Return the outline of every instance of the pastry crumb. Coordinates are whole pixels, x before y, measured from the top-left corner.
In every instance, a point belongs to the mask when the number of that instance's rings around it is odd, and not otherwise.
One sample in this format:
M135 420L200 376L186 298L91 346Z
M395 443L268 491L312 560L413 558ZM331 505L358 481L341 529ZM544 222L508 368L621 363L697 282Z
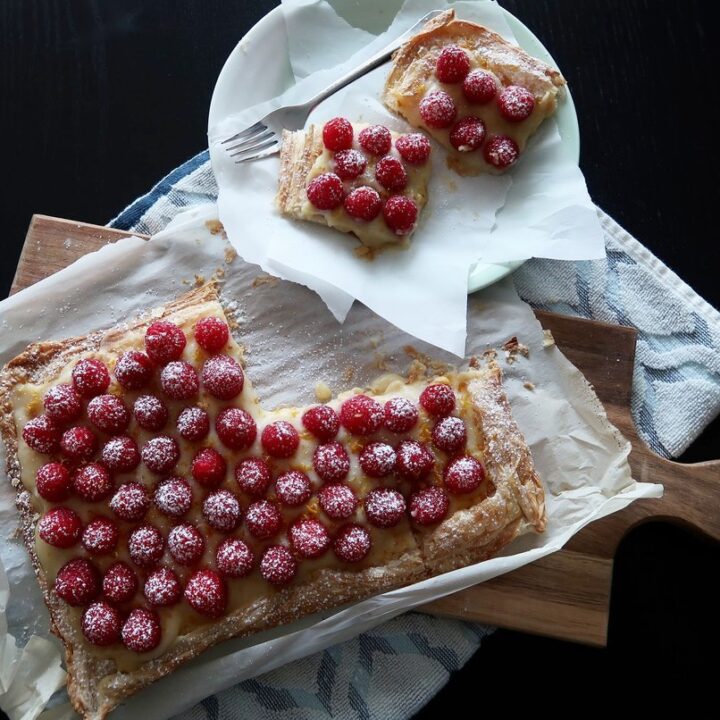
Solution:
M326 383L320 381L315 384L315 396L318 402L325 403L329 401L332 397L332 391Z
M506 362L509 364L513 364L517 361L519 356L529 357L529 348L523 344L519 342L516 336L513 336L502 345L502 348L505 352Z
M194 277L194 282L197 287L200 287L204 285L206 281L204 275L200 274L196 274Z
M385 372L389 372L391 368L390 367L387 357L381 353L375 351L372 366L374 368Z
M442 375L448 372L449 368L447 364L441 361L436 360L427 355L422 353L412 346L408 345L403 348L403 349L406 354L423 365L426 371L429 370L435 375Z
M374 260L376 253L372 248L362 245L361 245L353 249L354 255L360 259L368 261Z
M551 331L547 329L543 329L543 347L549 347L555 345L555 340L553 336Z
M531 382L527 381L523 383L523 387L531 391L535 391L535 385Z
M273 287L277 285L280 279L271 275L259 275L254 278L252 285L253 288L257 288L265 285Z
M237 253L235 249L231 247L226 247L224 255L226 264L232 264L237 257Z
M447 182L447 187L450 192L455 192L458 188L457 184L453 179L449 179Z
M216 235L221 233L225 230L222 224L219 220L208 220L205 224L207 228L212 235Z

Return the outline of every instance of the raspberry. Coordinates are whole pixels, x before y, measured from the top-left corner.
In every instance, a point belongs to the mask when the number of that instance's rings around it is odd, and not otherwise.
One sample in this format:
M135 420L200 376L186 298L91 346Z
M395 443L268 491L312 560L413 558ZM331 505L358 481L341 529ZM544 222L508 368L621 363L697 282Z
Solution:
M320 478L325 482L338 482L344 479L348 475L350 468L350 459L344 447L338 442L331 442L317 447L313 456L313 467Z
M184 408L179 414L177 420L177 428L178 432L183 439L193 442L199 441L203 439L209 434L210 426L210 421L208 413L200 407L195 406Z
M383 216L386 224L396 235L401 236L411 233L414 228L417 219L418 209L416 203L410 198L400 195L394 195L387 200L383 209Z
M22 435L24 440L29 447L36 452L43 454L49 454L55 452L58 448L60 441L60 429L54 420L45 415L41 415L27 422L23 428Z
M118 434L124 432L127 428L130 422L131 416L130 412L122 399L114 395L105 394L97 396L91 399L87 407L87 413L90 420L97 428L109 434Z
M189 566L199 561L203 554L205 549L205 542L203 537L199 530L193 525L188 523L173 526L168 536L168 549L175 561L182 565Z
M63 465L56 462L52 462L42 466L37 470L35 483L38 493L42 498L51 502L61 502L69 497L72 485L69 470Z
M62 453L67 457L73 460L88 460L92 458L97 449L97 439L91 430L84 426L75 426L65 431L62 436L60 444Z
M123 643L129 650L140 653L151 651L159 645L161 640L161 627L157 615L153 611L143 608L136 608L130 612L121 630L121 638Z
M167 422L169 414L166 405L157 397L153 395L141 395L135 401L133 407L133 414L138 425L142 428L149 431L158 431L162 429Z
M191 487L189 483L181 477L173 476L161 482L157 487L154 494L154 502L159 511L168 517L179 518L188 512L192 504L193 495Z
M160 376L160 382L163 392L169 397L176 400L188 400L197 396L199 389L199 379L195 370L191 364L182 360L170 361L162 370Z
M84 397L92 397L104 393L107 389L110 383L110 375L104 363L96 359L83 359L76 364L72 372L72 379L74 387L79 394Z
M420 403L425 410L432 415L438 417L444 417L450 414L454 410L456 402L455 394L450 386L443 384L433 384L426 387L422 392L419 399Z
M500 169L507 168L516 162L520 153L519 148L513 139L507 136L497 135L489 138L484 147L484 158L486 162Z
M227 588L225 582L219 573L210 569L200 569L193 573L187 582L185 590L185 597L189 605L197 612L208 617L217 618L223 615L227 606Z
M186 345L186 339L182 329L172 322L164 321L154 321L147 329L145 337L145 344L147 355L157 365L163 366L172 361L179 359Z
M148 469L157 474L164 475L170 473L177 463L180 457L180 449L175 439L168 436L161 435L150 439L142 448L141 453L142 460Z
M172 570L168 568L159 568L149 574L145 581L143 593L149 604L155 607L165 607L174 605L178 603L182 597L183 593L183 589L177 574Z
M219 438L226 447L236 450L243 450L249 448L253 443L257 435L257 426L251 415L242 409L231 407L223 410L216 416L215 428Z
M420 133L413 133L400 136L395 143L396 148L403 159L408 163L412 165L422 165L428 160L431 150L430 142L424 134Z
M150 381L153 373L153 365L148 355L139 351L131 350L121 354L116 363L114 371L116 379L121 386L126 389L135 390L142 388Z
M121 630L122 620L119 612L108 603L100 601L89 606L82 615L81 624L83 634L89 643L99 646L110 646L119 640Z
M309 200L318 210L331 210L336 208L342 203L344 194L344 189L341 178L334 173L325 173L315 177L309 184L306 192Z
M240 522L242 513L240 505L236 497L228 490L221 489L211 493L206 497L203 503L203 514L209 525L220 532L230 532L236 528Z
M492 75L482 70L477 69L469 73L463 81L462 89L467 100L472 103L483 104L487 103L495 97L497 90L496 82Z
M535 104L535 100L533 94L525 88L518 86L511 85L504 88L497 98L497 105L502 116L507 120L511 122L519 122L528 118L533 111Z
M344 562L359 562L367 556L371 548L371 538L367 529L359 525L353 524L349 524L344 526L337 532L333 541L333 549L337 557Z
M254 562L254 557L252 552L246 544L241 540L234 538L227 538L221 542L217 549L216 556L216 564L219 571L227 576L237 578L246 576L252 569Z
M38 523L38 533L41 539L51 546L66 549L76 544L82 534L82 523L78 515L71 509L64 507L58 507L48 510Z
M158 529L152 525L146 524L135 529L130 535L127 542L129 554L132 561L137 565L144 568L150 568L157 564L163 554L165 542L162 535Z
M211 316L200 320L195 326L194 331L194 336L197 343L202 349L209 353L213 353L218 352L225 347L229 340L229 329L227 323L216 317Z
M150 498L146 489L143 485L137 482L129 482L120 486L109 502L109 506L117 516L126 521L137 521L143 518L150 507Z
M438 129L447 128L452 124L457 114L457 110L453 99L445 91L434 91L425 96L419 104L419 110L421 118L428 127Z
M435 458L432 452L424 445L414 440L404 440L396 448L397 455L396 470L397 474L406 479L416 481L428 474L432 469L435 462Z
M74 607L86 605L98 596L100 592L100 574L94 565L85 558L74 558L61 567L56 576L54 589L58 596L68 604Z
M275 545L267 548L263 554L260 565L260 571L263 578L268 582L277 586L287 585L291 582L297 573L298 565L292 554L286 547L279 545Z
M319 504L328 517L334 520L341 520L350 517L354 512L358 501L353 491L349 486L341 484L329 484L323 486L318 493Z
M119 561L112 564L106 571L102 581L102 588L104 596L110 601L116 603L126 602L133 597L138 587L138 581L135 572L125 562Z
M315 519L301 519L291 525L288 531L288 538L293 548L298 555L303 558L317 558L326 552L330 545L331 541L330 535L325 527L322 523Z
M351 191L345 198L343 204L346 211L353 218L369 222L376 218L382 209L382 202L380 196L377 191L370 187L366 186L362 186Z
M287 506L293 507L297 507L307 502L310 498L312 494L312 488L310 479L305 473L297 470L291 470L281 474L276 480L275 487L276 494L281 503Z
M442 419L433 427L432 436L433 442L437 448L447 453L455 453L464 447L467 439L467 433L464 421L461 418L449 416Z
M471 456L463 456L454 459L448 463L443 474L445 485L450 493L455 494L465 494L474 491L482 482L485 476L485 471L481 463Z
M222 400L231 400L241 393L244 383L244 374L242 368L234 359L227 355L217 355L205 361L202 371L202 382L205 390L215 397Z
M128 436L121 436L112 438L106 442L101 451L101 459L105 466L112 471L121 473L133 471L140 462L140 453L134 440Z
M381 156L386 155L391 149L392 138L390 130L386 127L382 125L372 125L361 130L358 136L358 141L361 147L367 152L374 155Z
M272 480L270 469L264 460L257 458L247 458L239 463L235 469L235 478L240 489L244 492L252 496L261 497L265 494Z
M270 456L278 458L287 458L292 456L296 451L299 445L299 434L293 425L286 421L280 420L267 425L263 430L261 436L261 443L263 448Z
M451 129L449 135L449 139L454 148L460 152L470 152L476 150L482 145L486 134L484 122L480 119L472 116L468 116L458 121Z
M336 117L327 122L324 126L322 134L325 147L332 151L338 151L350 148L353 140L353 129L351 124L347 119L340 117Z
M387 429L394 433L404 433L409 431L416 425L419 415L416 405L406 398L396 397L387 401L384 406L384 422Z
M78 418L82 412L82 402L80 396L73 386L68 384L60 384L49 389L43 399L43 403L46 415L59 423L68 423Z
M319 405L309 409L302 415L302 424L310 433L320 440L325 441L331 440L337 435L339 428L339 419L334 409L326 405Z
M359 462L363 471L368 477L379 478L387 476L394 470L396 462L396 454L394 449L390 445L380 442L375 442L365 446L361 452L359 458Z
M76 494L83 500L87 502L97 502L109 496L113 488L113 481L111 476L107 469L102 465L98 463L90 463L78 469L72 479L73 487Z
M272 503L266 500L260 500L251 504L246 511L245 522L250 533L255 537L261 539L266 539L276 534L280 529L282 522L282 517L277 507Z
M402 519L405 513L406 505L405 500L401 494L396 490L388 488L375 488L369 492L364 501L365 511L368 522L377 527L384 528L392 527L398 524Z
M356 178L364 172L366 168L367 162L364 155L359 151L352 149L338 151L334 157L334 167L336 175L344 180L350 180Z
M442 488L433 486L425 488L411 495L409 505L410 515L413 521L421 526L430 525L438 523L446 517L449 507L449 498Z
M340 409L340 422L350 433L363 436L372 434L378 431L383 424L384 416L382 407L376 400L360 393L344 401Z
M194 457L191 466L191 472L192 476L197 482L205 487L211 488L215 488L224 480L226 472L226 463L223 457L219 452L212 448L203 448L198 451Z
M386 156L379 160L376 166L375 173L376 180L387 190L393 192L400 192L406 187L408 180L407 174L401 161L394 157Z
M435 71L438 79L443 83L457 83L461 81L466 77L470 70L470 60L466 52L461 48L456 45L447 45L443 49L438 58Z
M87 552L94 555L99 555L106 554L114 550L117 545L119 537L119 531L117 525L110 519L103 517L97 517L89 523L85 528L82 535L81 542Z

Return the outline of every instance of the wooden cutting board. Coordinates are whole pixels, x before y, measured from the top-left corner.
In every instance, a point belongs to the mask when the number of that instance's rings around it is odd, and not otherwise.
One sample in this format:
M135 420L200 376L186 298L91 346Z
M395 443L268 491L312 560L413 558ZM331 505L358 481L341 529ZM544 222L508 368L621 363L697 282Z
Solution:
M592 524L577 534L563 550L513 572L427 605L425 611L598 646L606 645L613 559L618 544L629 529L649 519L664 519L688 525L720 541L720 461L686 465L665 460L651 452L636 435L630 412L630 397L636 337L634 329L548 313L537 312L540 322L552 332L559 347L592 383L611 420L632 443L631 466L636 480L662 483L666 488L662 500L638 500L624 510ZM30 225L11 291L16 292L63 268L81 256L129 234L101 227L36 215Z

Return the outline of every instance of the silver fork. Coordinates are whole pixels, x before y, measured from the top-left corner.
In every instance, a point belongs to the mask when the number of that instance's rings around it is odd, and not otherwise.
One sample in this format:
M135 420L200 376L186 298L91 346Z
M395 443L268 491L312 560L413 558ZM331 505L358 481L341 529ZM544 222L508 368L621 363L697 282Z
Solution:
M234 158L236 163L263 158L279 152L281 144L282 129L295 130L303 127L311 111L321 102L353 81L386 62L394 51L431 19L443 12L436 10L427 14L408 30L384 48L354 69L339 78L322 91L302 104L278 108L248 128L222 141L226 151Z

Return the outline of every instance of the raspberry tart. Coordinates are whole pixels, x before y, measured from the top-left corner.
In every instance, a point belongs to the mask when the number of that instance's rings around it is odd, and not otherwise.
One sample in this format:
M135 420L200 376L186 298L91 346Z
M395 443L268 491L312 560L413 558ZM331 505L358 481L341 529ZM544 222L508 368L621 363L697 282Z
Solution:
M268 411L259 404L213 287L207 285L120 327L69 340L32 345L0 372L0 428L8 453L8 476L16 489L22 534L51 616L53 630L65 643L69 695L79 714L99 720L126 698L223 639L250 634L488 558L521 533L545 528L544 494L528 448L513 419L503 391L500 369L493 363L429 379L384 376L370 388L348 390L325 405ZM95 439L81 455L64 447L61 438L72 428L85 428ZM187 432L189 413L198 417L202 432Z

